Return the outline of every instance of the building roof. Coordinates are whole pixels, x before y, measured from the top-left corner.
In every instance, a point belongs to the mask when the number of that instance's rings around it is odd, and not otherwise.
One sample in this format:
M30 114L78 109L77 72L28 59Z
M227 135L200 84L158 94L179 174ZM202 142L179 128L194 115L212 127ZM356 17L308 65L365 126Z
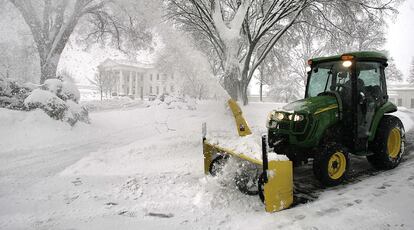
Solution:
M153 64L143 63L136 62L128 60L118 59L117 60L111 59L108 58L100 64L99 63L98 68L106 67L110 67L121 66L137 68L146 69L150 69L154 68L154 66Z
M388 84L388 86L387 86L389 91L414 91L414 85L412 84Z
M346 53L338 55L323 57L319 57L311 59L309 59L313 62L333 61L340 60L341 60L341 57L344 56L348 55L353 56L358 59L358 58L369 59L379 59L385 61L387 61L387 58L383 53L371 51L361 51L359 52L354 52Z

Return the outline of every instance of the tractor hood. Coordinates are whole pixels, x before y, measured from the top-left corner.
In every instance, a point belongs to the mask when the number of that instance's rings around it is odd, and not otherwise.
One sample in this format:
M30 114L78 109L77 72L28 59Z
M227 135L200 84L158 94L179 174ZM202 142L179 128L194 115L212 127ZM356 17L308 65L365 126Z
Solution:
M282 110L286 112L293 113L293 112L303 114L312 114L321 112L338 107L338 105L335 97L331 96L317 96L315 97L307 98L296 101L288 104L283 107Z

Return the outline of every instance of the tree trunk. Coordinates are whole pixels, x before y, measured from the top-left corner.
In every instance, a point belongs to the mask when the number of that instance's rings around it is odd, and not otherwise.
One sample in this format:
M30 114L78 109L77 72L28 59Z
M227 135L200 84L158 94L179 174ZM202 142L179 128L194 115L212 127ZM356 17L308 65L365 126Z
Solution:
M60 58L60 54L55 54L54 57L48 60L47 60L44 58L40 58L40 66L41 74L40 83L43 84L47 79L56 78L57 68L58 63Z
M240 74L240 71L238 66L232 66L227 70L226 70L224 78L224 87L227 92L232 99L237 100L239 99L239 82L238 78Z
M260 102L263 102L262 93L263 87L263 83L264 82L260 81Z

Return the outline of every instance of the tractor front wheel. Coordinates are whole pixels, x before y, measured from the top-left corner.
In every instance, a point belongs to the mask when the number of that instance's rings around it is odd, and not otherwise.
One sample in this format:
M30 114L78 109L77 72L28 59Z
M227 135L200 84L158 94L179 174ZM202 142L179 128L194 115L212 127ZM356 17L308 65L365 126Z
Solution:
M322 148L322 152L316 155L313 161L313 171L316 178L325 186L335 186L341 183L346 178L349 168L349 158L348 153L344 151L344 149L337 145L328 145Z
M367 157L368 161L377 169L391 169L396 167L400 163L403 152L404 154L405 142L405 134L403 125L399 118L391 115L385 115L382 119L377 129L375 138L370 147L374 154Z

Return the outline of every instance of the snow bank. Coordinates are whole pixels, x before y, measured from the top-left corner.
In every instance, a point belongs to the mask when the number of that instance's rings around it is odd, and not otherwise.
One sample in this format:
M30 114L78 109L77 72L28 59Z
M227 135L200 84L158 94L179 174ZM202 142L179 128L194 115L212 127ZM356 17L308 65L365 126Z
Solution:
M414 122L412 119L412 117L413 111L411 111L403 107L398 107L398 111L392 114L400 118L404 126L406 132L409 131L414 128Z
M82 106L84 106L88 111L93 112L97 111L114 110L120 110L138 108L142 108L147 107L150 105L146 102L141 100L134 100L130 98L126 97L119 97L121 98L116 98L105 100L93 100L81 102Z
M155 100L150 102L151 107L152 106L160 106L167 109L178 109L193 110L197 109L197 104L196 99L188 97L180 97L169 95L161 95L160 97Z
M245 155L256 160L262 160L261 136L266 133L265 124L268 113L273 109L275 109L275 104L252 103L252 105L241 107L244 113L244 115L252 131L252 134L244 137L238 135L236 123L232 112L228 106L226 101L221 103L217 103L216 107L210 110L213 111L217 114L215 121L207 124L207 135L206 137L209 142L234 151L234 152ZM269 153L269 160L289 160L285 155L279 155L275 153Z

